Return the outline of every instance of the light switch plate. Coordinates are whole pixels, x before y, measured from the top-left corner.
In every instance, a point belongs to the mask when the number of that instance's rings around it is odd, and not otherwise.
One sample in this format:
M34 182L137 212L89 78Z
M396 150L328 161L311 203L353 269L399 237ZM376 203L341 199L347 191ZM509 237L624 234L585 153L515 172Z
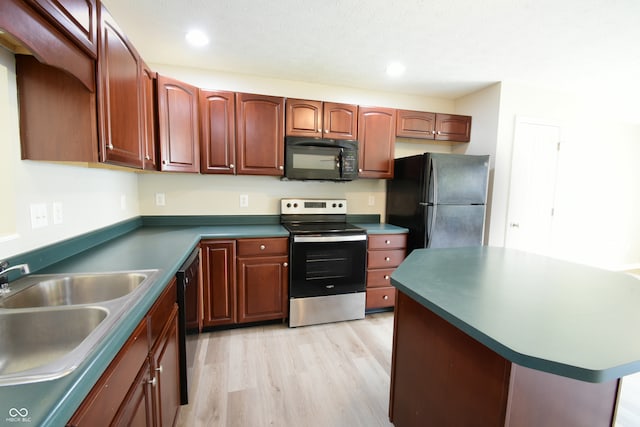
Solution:
M31 217L31 221L32 229L42 228L48 226L48 222L47 207L45 203L30 204Z
M165 206L165 193L155 193L155 202L157 206Z
M241 194L239 197L239 204L241 208L246 208L249 206L249 202L248 195L244 194Z

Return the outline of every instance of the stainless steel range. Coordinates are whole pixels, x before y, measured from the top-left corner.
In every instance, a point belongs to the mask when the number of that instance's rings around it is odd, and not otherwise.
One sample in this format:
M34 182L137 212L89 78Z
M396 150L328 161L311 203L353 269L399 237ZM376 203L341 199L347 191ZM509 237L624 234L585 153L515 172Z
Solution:
M365 230L346 222L347 202L343 199L281 199L281 223L290 231L289 246L290 271L289 284L290 305L289 314L289 326L293 327L364 318L366 301L366 258L367 236Z

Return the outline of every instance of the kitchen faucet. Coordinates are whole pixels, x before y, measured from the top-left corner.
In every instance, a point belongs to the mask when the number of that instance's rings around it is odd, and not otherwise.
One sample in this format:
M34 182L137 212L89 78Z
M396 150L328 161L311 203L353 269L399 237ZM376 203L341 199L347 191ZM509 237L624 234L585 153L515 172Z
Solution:
M10 267L8 262L2 261L0 264L0 294L4 294L10 292L8 276L9 271L18 270L23 274L30 274L30 269L28 264L21 264Z

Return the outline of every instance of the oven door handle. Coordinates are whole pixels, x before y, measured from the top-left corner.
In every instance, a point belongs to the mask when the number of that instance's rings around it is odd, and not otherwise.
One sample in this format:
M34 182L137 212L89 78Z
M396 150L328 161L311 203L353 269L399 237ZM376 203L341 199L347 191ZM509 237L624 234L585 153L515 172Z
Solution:
M303 243L326 242L340 242L363 241L367 241L367 237L366 233L361 235L352 235L318 236L311 236L297 235L293 236L293 243Z

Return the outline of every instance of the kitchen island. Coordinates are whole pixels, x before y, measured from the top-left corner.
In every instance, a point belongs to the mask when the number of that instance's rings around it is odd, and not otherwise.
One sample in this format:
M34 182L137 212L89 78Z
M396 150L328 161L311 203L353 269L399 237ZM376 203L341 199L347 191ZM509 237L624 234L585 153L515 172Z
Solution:
M613 424L620 377L640 371L640 341L636 338L640 325L640 281L631 276L505 248L478 247L450 249L426 249L414 251L392 275L392 283L398 290L394 336L390 404L390 419L397 427L433 425L498 426L604 426Z

